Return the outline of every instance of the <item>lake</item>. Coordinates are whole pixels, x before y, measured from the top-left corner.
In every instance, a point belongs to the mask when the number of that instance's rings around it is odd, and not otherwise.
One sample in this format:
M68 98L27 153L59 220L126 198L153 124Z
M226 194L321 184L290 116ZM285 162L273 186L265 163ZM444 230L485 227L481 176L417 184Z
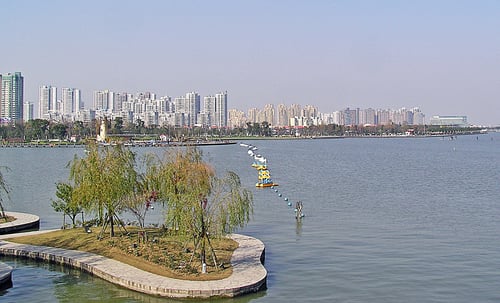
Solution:
M257 152L266 158L273 180L280 184L276 193L272 188L256 189L257 173L245 148L238 145L202 147L206 159L222 174L226 170L236 171L244 185L254 193L254 216L250 224L239 232L258 238L266 244L266 268L268 272L268 290L259 293L232 299L213 300L209 302L492 302L499 302L498 282L500 278L500 134L487 134L476 136L460 136L455 139L437 137L427 138L360 138L293 140L256 140L244 142L258 147ZM81 302L180 302L176 300L152 297L128 291L83 273L56 265L2 257L2 261L14 267L13 277L14 287L0 293L0 302L74 302L76 297ZM11 169L3 175L12 188L11 201L4 204L8 210L32 213L41 216L41 229L60 228L63 217L51 209L49 201L55 197L55 183L67 179L69 171L67 164L76 154L83 156L83 148L0 148L0 166L7 166ZM300 200L303 204L304 218L300 221L295 220L293 205ZM161 209L155 209L148 217L149 223L162 223ZM140 154L147 152L163 152L158 148L143 148L135 150Z

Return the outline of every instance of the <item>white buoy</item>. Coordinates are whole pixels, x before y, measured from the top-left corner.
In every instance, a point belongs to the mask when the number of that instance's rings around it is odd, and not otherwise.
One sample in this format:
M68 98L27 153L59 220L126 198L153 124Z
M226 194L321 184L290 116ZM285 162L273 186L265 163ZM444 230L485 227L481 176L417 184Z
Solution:
M289 206L292 206L292 203L290 202L289 201L287 205Z
M285 198L285 201L288 201L288 198Z

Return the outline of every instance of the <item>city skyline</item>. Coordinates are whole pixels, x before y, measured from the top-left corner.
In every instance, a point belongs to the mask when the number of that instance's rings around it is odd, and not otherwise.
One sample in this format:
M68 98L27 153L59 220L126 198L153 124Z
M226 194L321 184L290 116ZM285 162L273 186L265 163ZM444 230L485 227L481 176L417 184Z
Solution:
M418 107L394 109L373 109L347 108L327 113L321 113L315 105L290 104L266 104L263 109L251 108L244 112L240 109L228 107L228 95L227 91L202 97L198 92L189 92L180 97L164 96L159 97L153 92L144 92L133 94L128 92L94 91L92 106L84 108L81 98L81 91L76 88L61 88L62 95L60 100L57 87L49 85L41 85L39 89L39 118L56 121L79 121L88 122L93 119L105 117L112 119L119 117L129 124L139 120L143 121L146 126L153 125L199 126L225 128L246 127L247 123L268 123L273 126L288 127L335 124L340 125L379 125L398 124L421 125L425 124L425 115ZM466 116L462 116L465 123L459 123L464 126L468 125ZM33 107L33 103L26 105Z
M282 1L243 3L228 1L197 2L146 1L146 5L129 1L41 2L22 0L15 3L2 3L4 15L0 22L3 28L16 28L3 33L5 41L9 41L9 47L0 49L0 57L7 58L0 68L1 73L20 71L25 77L25 100L38 106L38 87L48 83L57 87L79 87L87 108L92 103L92 91L108 89L115 91L153 91L159 95L178 96L190 91L197 91L203 94L227 90L231 96L229 108L248 109L254 107L261 108L268 104L313 104L323 112L331 112L344 108L398 108L417 105L430 117L434 115L467 115L471 124L500 125L500 86L498 82L500 71L500 42L496 38L500 32L500 3L493 1L420 1L416 3L402 3L398 1L320 1L309 3Z

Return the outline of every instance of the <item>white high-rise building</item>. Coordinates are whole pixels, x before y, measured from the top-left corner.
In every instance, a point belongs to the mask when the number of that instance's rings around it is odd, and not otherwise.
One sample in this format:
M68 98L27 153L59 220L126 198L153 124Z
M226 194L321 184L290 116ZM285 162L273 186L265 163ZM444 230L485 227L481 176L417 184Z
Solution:
M56 113L57 109L57 88L49 85L39 86L39 119L50 119L50 114Z
M212 126L216 125L215 121L216 111L216 97L214 96L205 96L203 102L203 108L202 112L206 118L206 126Z
M185 105L186 114L188 114L188 126L193 126L198 123L197 122L197 118L198 114L200 111L200 95L196 92L189 92L191 93L187 93L185 98L186 106Z
M108 111L113 105L112 106L113 93L108 90L103 90L105 91L94 91L93 108L97 111Z
M227 127L228 114L227 105L227 91L225 92L221 92L216 94L215 97L215 125L220 128L225 127Z
M78 89L72 88L62 88L61 91L61 114L67 116L69 116L77 112L78 110L77 106L79 106L80 100L76 100L80 98L80 92Z
M84 103L83 103L80 89L74 89L74 112L77 113L82 110L84 109Z
M25 123L26 122L34 119L34 104L30 102L26 101L24 103L23 115L24 115L23 119Z

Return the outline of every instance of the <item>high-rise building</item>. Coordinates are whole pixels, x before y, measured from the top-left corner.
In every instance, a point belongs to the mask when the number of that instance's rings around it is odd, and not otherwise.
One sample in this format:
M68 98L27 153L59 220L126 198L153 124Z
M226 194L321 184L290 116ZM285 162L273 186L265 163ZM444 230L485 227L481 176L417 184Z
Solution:
M108 111L108 109L112 109L113 103L112 105L113 93L108 90L103 90L105 91L94 91L93 108L97 111Z
M49 85L44 85L39 87L39 119L49 119L51 113L56 113L57 99L57 88Z
M75 113L77 113L82 110L84 109L84 105L80 89L74 89L74 104L75 108L74 109Z
M62 88L61 91L61 103L62 105L61 110L61 114L68 116L73 114L77 112L79 110L80 102L80 91L79 89L71 88Z
M0 78L1 85L0 108L0 117L1 121L6 123L13 122L22 122L23 116L23 108L24 102L23 98L24 88L24 79L20 72L16 72L12 74L10 73L1 75Z
M188 114L188 126L193 126L198 123L197 122L197 118L198 114L200 111L200 95L196 92L189 92L191 93L187 93L185 98L186 106L185 105L186 114Z
M292 110L289 110L285 104L279 104L277 108L277 125L275 125L280 127L284 126L289 126L289 112Z
M227 91L225 92L221 92L216 94L215 97L215 125L220 128L221 127L227 127L228 113L227 104L228 100L227 95Z
M24 122L26 122L34 119L34 104L26 101L23 106L24 106L23 113L24 117L23 118Z
M228 110L228 126L232 128L243 127L245 127L247 120L245 115L244 112L236 109L232 109Z
M212 96L208 96L204 97L203 102L203 108L202 112L203 114L202 116L206 117L206 125L209 126L213 126L217 124L215 124L216 108L216 97L211 95Z

